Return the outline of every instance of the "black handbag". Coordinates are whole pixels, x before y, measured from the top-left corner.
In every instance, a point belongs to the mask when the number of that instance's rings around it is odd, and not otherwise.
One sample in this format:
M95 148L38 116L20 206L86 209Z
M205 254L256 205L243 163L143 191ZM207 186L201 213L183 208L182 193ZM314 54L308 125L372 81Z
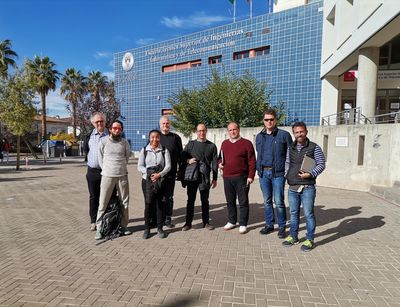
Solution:
M153 192L158 193L162 190L163 187L164 177L160 177L157 181L153 182L151 180L151 175L155 173L159 173L163 169L159 166L153 166L155 167L151 167L147 168L147 177L146 179L150 186Z
M188 164L186 167L184 176L184 180L187 181L197 181L199 178L199 165L196 161L196 163Z

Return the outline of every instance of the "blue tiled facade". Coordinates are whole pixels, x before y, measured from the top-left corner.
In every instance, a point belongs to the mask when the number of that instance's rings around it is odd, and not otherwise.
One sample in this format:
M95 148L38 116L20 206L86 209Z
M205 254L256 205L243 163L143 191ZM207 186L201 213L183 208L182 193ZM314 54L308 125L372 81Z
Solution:
M162 42L117 53L114 57L116 95L121 102L121 111L125 119L125 132L132 145L132 150L138 150L146 143L148 131L157 127L162 110L172 107L167 103L168 97L182 88L190 88L202 86L209 78L213 69L227 72L231 71L240 76L248 71L258 80L267 82L267 90L272 90L271 103L275 106L280 100L286 103L288 121L303 120L309 125L319 125L321 87L320 72L323 2L319 1L307 5L276 13L263 15ZM269 54L234 60L232 55L237 52L259 48L269 45ZM201 66L179 71L163 72L163 67L174 64L201 59ZM132 54L132 68L125 71L121 63L128 52ZM209 57L222 55L220 64L209 64Z

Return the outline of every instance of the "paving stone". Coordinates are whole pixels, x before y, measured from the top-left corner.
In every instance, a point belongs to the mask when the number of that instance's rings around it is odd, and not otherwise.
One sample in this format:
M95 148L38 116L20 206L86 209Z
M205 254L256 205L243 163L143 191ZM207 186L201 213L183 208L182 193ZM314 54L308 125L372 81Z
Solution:
M318 187L315 211L317 219L316 248L309 253L300 252L300 245L285 249L275 234L260 236L258 230L264 226L262 196L257 181L250 191L250 210L249 233L241 236L237 230L223 231L227 215L222 182L210 194L210 218L217 229L210 231L201 228L201 212L198 198L195 207L194 229L187 232L180 231L185 219L186 191L177 184L175 195L174 222L178 226L167 230L169 236L161 241L156 235L148 240L141 239L144 208L139 176L134 159L128 165L131 196L129 227L134 234L97 245L89 228L86 168L81 159L72 157L60 164L55 160L45 165L33 162L30 170L17 172L6 166L0 166L0 280L0 306L55 306L70 305L97 306L240 306L400 306L400 242L391 240L393 229L400 229L400 208L367 193ZM304 238L305 230L304 218L301 217L299 237Z

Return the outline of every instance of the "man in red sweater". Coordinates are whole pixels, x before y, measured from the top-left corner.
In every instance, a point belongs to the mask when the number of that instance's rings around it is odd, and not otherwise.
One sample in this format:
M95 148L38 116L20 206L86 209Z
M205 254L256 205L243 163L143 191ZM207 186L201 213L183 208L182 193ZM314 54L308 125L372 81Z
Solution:
M239 124L231 121L227 128L229 139L224 141L221 146L219 161L219 168L221 169L224 183L224 190L227 203L228 215L228 223L224 226L224 230L230 230L236 227L237 217L236 198L238 198L240 215L239 222L239 233L243 234L247 232L247 225L249 217L249 201L248 196L250 185L254 180L256 165L255 153L253 145L250 141L241 137Z

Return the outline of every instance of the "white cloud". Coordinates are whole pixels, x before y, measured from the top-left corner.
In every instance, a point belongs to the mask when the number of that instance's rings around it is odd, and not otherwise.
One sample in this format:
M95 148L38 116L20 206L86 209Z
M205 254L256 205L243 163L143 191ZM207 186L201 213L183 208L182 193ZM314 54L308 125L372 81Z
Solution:
M136 40L136 44L140 46L148 45L154 42L156 40L153 38L143 38Z
M111 59L108 64L109 64L110 67L114 68L114 59Z
M70 113L66 110L66 106L68 103L60 94L59 89L55 90L57 91L49 91L49 93L46 97L46 112L48 116L53 116L58 115L61 117L68 117ZM41 100L40 96L36 96L34 100L38 102L36 106L37 109L41 109Z
M226 22L231 20L231 18L223 16L216 16L206 15L205 12L199 12L187 17L179 17L175 16L171 17L162 17L161 23L170 28L189 28L204 27L208 27L216 23Z
M109 80L113 80L115 79L115 75L114 72L104 72L103 75L107 77Z
M95 52L94 57L97 59L108 58L112 57L112 53L111 52L103 51L96 51L96 54Z

